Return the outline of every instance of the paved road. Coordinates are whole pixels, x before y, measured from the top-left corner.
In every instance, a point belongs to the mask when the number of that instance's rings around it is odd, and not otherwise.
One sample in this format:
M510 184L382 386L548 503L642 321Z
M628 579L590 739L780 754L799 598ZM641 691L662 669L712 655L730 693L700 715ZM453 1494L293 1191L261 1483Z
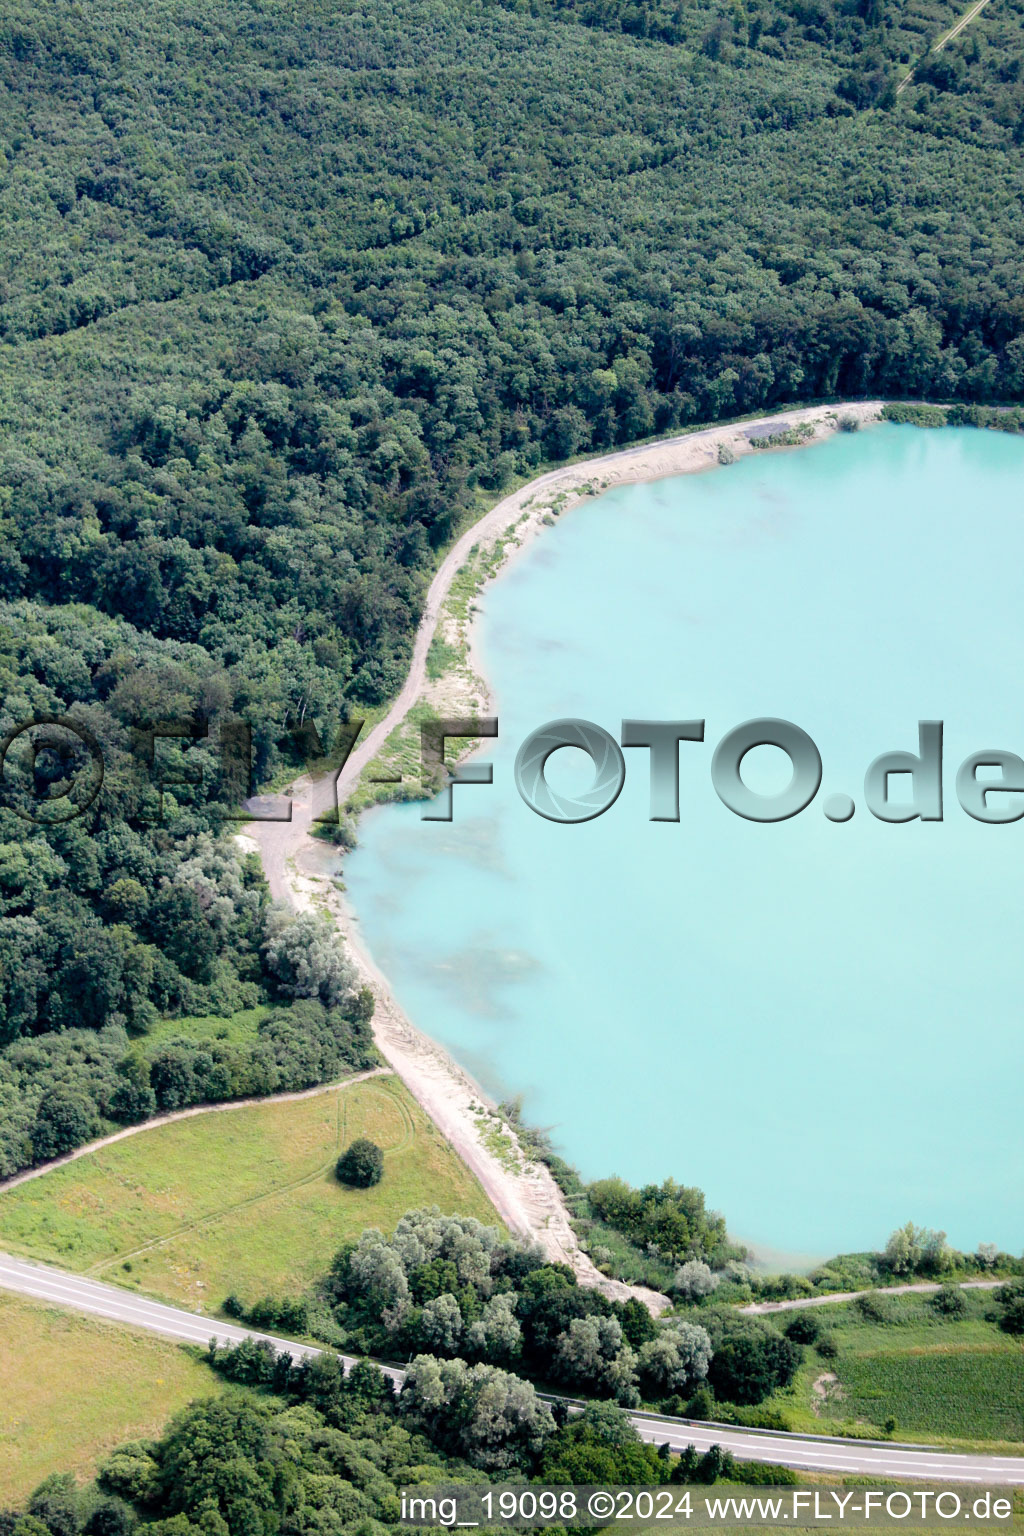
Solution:
M679 1451L691 1444L701 1451L716 1443L740 1459L757 1460L804 1469L856 1473L882 1478L1024 1486L1024 1458L953 1454L921 1447L881 1442L847 1441L700 1424L643 1413L630 1415L642 1438L656 1444L667 1443ZM160 1334L169 1338L205 1346L212 1337L223 1343L237 1343L247 1338L264 1340L299 1357L319 1356L322 1350L141 1298L120 1288L0 1254L0 1287ZM402 1369L384 1366L385 1373L399 1385L405 1377ZM349 1365L352 1357L340 1357Z

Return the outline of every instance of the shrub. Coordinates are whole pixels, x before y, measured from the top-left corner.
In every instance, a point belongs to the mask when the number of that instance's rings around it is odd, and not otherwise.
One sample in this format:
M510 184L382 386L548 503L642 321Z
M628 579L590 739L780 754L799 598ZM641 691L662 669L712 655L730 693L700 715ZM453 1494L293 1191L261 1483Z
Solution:
M772 1300L794 1300L812 1296L815 1292L815 1285L807 1276L787 1273L765 1276L757 1280L755 1287L759 1295Z
M798 1486L801 1480L799 1474L791 1468L779 1465L757 1462L743 1462L736 1470L736 1480L746 1486Z
M631 1297L624 1303L621 1318L621 1323L624 1336L632 1348L637 1349L657 1336L658 1329L647 1307L635 1297Z
M27 1513L41 1521L51 1536L78 1536L80 1524L77 1490L74 1478L69 1474L52 1474L36 1489L28 1501Z
M947 425L947 411L942 407L916 403L890 402L883 407L882 416L884 420L898 424L910 424L921 427L938 428Z
M717 1396L741 1405L753 1405L762 1401L780 1387L788 1385L796 1371L801 1359L801 1347L755 1318L738 1316L718 1319L711 1331L714 1350L708 1376Z
M893 1320L892 1311L885 1299L871 1293L867 1293L856 1298L854 1305L863 1320L879 1325L886 1325Z
M573 1416L561 1425L545 1446L540 1471L545 1479L556 1483L655 1484L665 1480L668 1469L667 1458L652 1445L642 1444L638 1433L622 1410L613 1403L591 1403L579 1414Z
M694 1259L685 1263L676 1271L673 1282L673 1288L682 1300L690 1302L699 1301L711 1294L719 1285L719 1278L704 1261Z
M40 1162L59 1156L70 1151L87 1140L91 1129L89 1107L82 1097L62 1087L55 1087L44 1096L39 1104L31 1131L31 1140L34 1159Z
M84 1527L84 1536L129 1536L135 1526L135 1517L129 1506L119 1499L107 1498L97 1504L90 1515Z
M964 1316L967 1310L967 1301L961 1288L954 1284L945 1284L929 1298L931 1306L941 1315L952 1318L958 1318Z
M995 1293L999 1309L999 1326L1003 1331L1016 1336L1024 1335L1024 1282L1018 1281L1002 1287Z
M119 1446L100 1467L97 1481L102 1491L120 1496L134 1504L154 1503L160 1496L160 1468L156 1458L157 1447L153 1442L135 1441Z
M821 1335L815 1343L815 1352L824 1360L835 1360L839 1354L839 1348L833 1336L827 1333Z
M358 1138L343 1152L336 1165L336 1176L340 1182L356 1188L367 1188L378 1184L382 1179L384 1168L383 1153L377 1145L367 1138Z
M720 1478L732 1478L735 1474L735 1464L732 1455L717 1444L712 1446L701 1456L693 1445L687 1446L676 1462L670 1475L670 1481L674 1484L696 1483L712 1485Z
M126 1080L116 1087L111 1097L108 1107L111 1117L120 1122L130 1124L138 1123L148 1118L156 1112L156 1098L152 1090L148 1085L133 1081Z
M673 1391L680 1392L692 1387L706 1377L711 1357L711 1340L705 1328L692 1324L678 1322L659 1331L656 1337L643 1344L639 1352L638 1362L642 1380L654 1388L655 1395Z
M733 1476L735 1464L731 1453L722 1449L719 1445L715 1444L708 1449L698 1463L694 1473L694 1481L701 1484L712 1485L720 1478L729 1478Z
M682 1484L691 1481L699 1461L699 1454L693 1445L688 1445L680 1455L671 1472L670 1481L674 1484Z
M821 1321L812 1309L797 1310L785 1326L784 1331L788 1338L800 1344L813 1344L818 1339L821 1332Z
M636 1356L624 1339L620 1322L612 1316L572 1317L557 1341L553 1365L555 1376L570 1386L603 1396L611 1396L630 1403L639 1401L635 1388ZM654 1344L644 1345L645 1352L654 1349ZM685 1374L685 1363L677 1367ZM675 1359L676 1351L669 1350Z
M268 1296L260 1299L248 1310L247 1319L253 1326L266 1329L273 1328L280 1328L292 1333L306 1333L308 1326L308 1311L306 1302L300 1298L279 1300Z
M713 1419L716 1414L716 1402L713 1390L706 1383L699 1386L685 1408L685 1417L700 1421Z

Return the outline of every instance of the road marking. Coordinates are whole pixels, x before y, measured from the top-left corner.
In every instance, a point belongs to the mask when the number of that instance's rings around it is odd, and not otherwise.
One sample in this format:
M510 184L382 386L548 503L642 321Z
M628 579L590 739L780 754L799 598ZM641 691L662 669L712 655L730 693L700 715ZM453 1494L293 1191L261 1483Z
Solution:
M682 1421L641 1414L630 1416L642 1439L682 1449L691 1444L701 1451L716 1443L740 1458L816 1470L844 1471L888 1476L1024 1486L1024 1458L929 1452L917 1447L886 1447L841 1443ZM214 1337L219 1343L239 1343L253 1338L300 1357L313 1357L332 1352L220 1321L137 1296L120 1288L0 1254L0 1286L38 1299L204 1346ZM406 1372L393 1366L379 1366L399 1386ZM338 1355L348 1369L356 1362L353 1356Z

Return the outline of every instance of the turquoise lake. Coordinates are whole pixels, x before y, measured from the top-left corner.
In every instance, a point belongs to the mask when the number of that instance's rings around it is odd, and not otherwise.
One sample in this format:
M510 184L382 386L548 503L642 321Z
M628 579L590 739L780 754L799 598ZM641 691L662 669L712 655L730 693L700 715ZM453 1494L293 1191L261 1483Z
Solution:
M944 1229L960 1248L993 1241L1016 1254L1024 1244L1022 981L1024 822L995 827L972 821L956 803L955 770L971 752L996 747L1024 753L1024 442L996 433L881 426L793 452L750 455L731 467L611 492L570 512L535 540L483 594L480 638L501 732L476 759L494 763L493 786L455 788L452 823L423 822L419 804L381 808L367 817L343 873L367 943L414 1023L445 1045L494 1097L521 1096L525 1113L589 1179L617 1172L635 1184L671 1177L703 1188L735 1237L792 1260L877 1246L904 1220ZM705 719L705 742L680 744L680 822L649 822L649 751L627 748L625 789L605 815L581 825L557 825L532 812L516 792L511 768L528 733L560 716L593 720L618 739L623 718ZM810 733L824 762L821 789L806 811L780 824L753 824L728 811L711 786L711 754L725 732L754 717L783 717ZM864 771L880 752L917 749L917 720L944 721L944 821L890 825L874 819L863 805ZM744 780L765 794L789 781L789 759L765 746L744 761ZM593 778L589 758L568 747L549 760L549 780L570 789ZM829 822L821 808L838 791L858 805L849 823Z

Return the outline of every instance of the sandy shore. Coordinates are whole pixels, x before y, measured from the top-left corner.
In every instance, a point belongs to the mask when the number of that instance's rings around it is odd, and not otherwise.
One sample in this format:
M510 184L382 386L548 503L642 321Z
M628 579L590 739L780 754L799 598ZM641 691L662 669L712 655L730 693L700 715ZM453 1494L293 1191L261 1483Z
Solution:
M488 686L475 665L474 630L478 609L463 591L456 602L452 584L469 569L479 584L493 577L543 528L580 503L615 486L696 472L751 452L754 438L806 427L808 443L832 434L842 416L864 425L879 418L881 401L852 405L802 408L739 424L714 427L590 459L543 474L501 500L455 543L431 582L406 684L383 719L353 752L337 782L338 804L345 805L373 760L396 761L410 709L422 698L440 712L462 714L488 709ZM253 839L260 850L272 895L301 910L320 909L336 921L346 936L353 961L377 1000L373 1027L378 1048L481 1183L507 1227L540 1243L550 1258L570 1263L582 1281L615 1296L639 1295L656 1311L668 1304L664 1296L603 1277L579 1246L562 1194L546 1166L532 1160L482 1089L439 1045L417 1029L403 1013L362 939L358 919L329 875L337 854L310 836L311 818L324 812L334 800L329 782L302 778L291 787L292 821L251 824L242 840ZM429 680L426 661L436 630L459 657L442 678Z

